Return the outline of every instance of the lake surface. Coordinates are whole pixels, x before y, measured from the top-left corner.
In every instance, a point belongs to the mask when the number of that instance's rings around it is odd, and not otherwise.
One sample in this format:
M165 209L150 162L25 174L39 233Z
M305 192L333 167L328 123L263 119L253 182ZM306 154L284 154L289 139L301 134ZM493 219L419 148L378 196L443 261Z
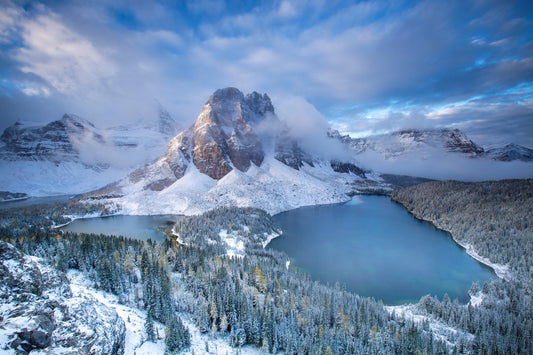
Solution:
M286 252L297 266L311 274L313 278L332 284L338 282L346 285L346 289L364 296L371 296L388 304L398 304L420 300L421 296L428 294L437 295L441 300L446 292L452 299L457 298L464 303L470 300L467 293L473 281L483 282L495 276L492 269L478 262L466 254L465 250L457 245L447 233L438 230L428 223L417 220L398 204L383 196L358 196L346 204L306 207L279 214L273 217L281 227L284 234L270 242L269 247Z
M49 204L57 202L66 202L76 196L74 195L55 195L57 196L34 197L30 197L22 199L15 200L9 201L4 201L0 202L0 210L9 208L18 207L24 207L43 204Z
M119 215L117 216L102 217L96 218L78 219L62 228L63 230L80 233L91 233L109 235L123 236L140 240L146 240L151 239L155 241L163 241L167 236L160 232L161 229L170 229L176 223L180 216L176 215L131 216L127 215Z

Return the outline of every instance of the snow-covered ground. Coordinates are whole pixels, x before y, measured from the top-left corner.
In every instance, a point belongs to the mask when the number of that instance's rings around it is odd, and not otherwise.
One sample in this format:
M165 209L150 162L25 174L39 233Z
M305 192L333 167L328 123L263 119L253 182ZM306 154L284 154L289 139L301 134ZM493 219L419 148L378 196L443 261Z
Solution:
M463 336L473 341L474 335L472 334L466 333L461 330L451 327L440 321L433 318L433 317L421 314L417 309L416 304L404 304L406 305L390 306L383 307L390 313L394 313L397 316L410 320L418 324L422 324L423 322L428 321L429 327L433 334L433 336L445 342L450 346L452 346L456 343L450 341L459 336Z
M75 270L69 270L67 273L73 295L78 296L91 297L102 303L108 307L115 310L125 323L126 329L125 347L124 355L149 355L164 354L165 348L164 340L165 328L163 324L156 322L154 324L158 340L154 342L146 341L144 326L146 318L146 312L136 308L120 304L117 296L92 288L92 284L83 273ZM197 327L186 314L180 314L183 323L189 330L191 337L191 346L179 354L235 354L237 350L230 346L228 336L213 336L208 333L203 335ZM260 350L249 346L240 349L240 354L247 355L261 354Z
M63 162L57 165L50 161L0 161L0 181L1 191L20 192L36 197L60 195L77 194L94 190L99 188L126 176L131 171L128 169L117 169L111 168L100 170L96 170L75 162Z
M345 202L350 199L345 193L349 190L352 183L360 178L352 174L343 174L334 172L329 165L325 165L312 167L306 166L300 170L293 169L271 157L266 157L260 168L252 164L246 173L235 169L218 181L200 173L193 164L190 164L186 173L183 177L167 188L161 191L154 191L142 189L148 182L144 179L134 184L123 181L122 190L125 196L114 201L122 205L124 214L138 215L161 214L181 214L190 215L199 214L218 206L232 206L261 208L271 214L275 214L303 206Z
M466 250L467 254L476 260L492 268L498 277L508 281L512 279L512 273L508 265L499 264L491 262L489 259L482 256L477 253L474 249L472 245L466 243L462 243L455 240L456 242Z

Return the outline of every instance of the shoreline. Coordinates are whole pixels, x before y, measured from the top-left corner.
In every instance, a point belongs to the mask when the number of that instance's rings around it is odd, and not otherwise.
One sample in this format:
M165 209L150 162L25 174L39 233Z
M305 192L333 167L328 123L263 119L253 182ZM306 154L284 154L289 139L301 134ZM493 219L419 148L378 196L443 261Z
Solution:
M58 229L67 226L77 220L84 219L99 218L117 216L122 214L118 213L113 213L111 214L99 215L93 214L89 214L81 216L69 215L65 215L62 217L70 218L71 220L65 223L58 225L53 224L51 227L54 229Z
M391 196L390 200L398 204L404 208L408 213L416 219L422 221L429 223L437 229L447 233L455 244L456 244L465 250L466 253L475 260L491 269L497 277L506 281L510 281L512 278L512 274L510 270L508 265L497 264L492 262L487 258L480 255L477 252L471 244L459 241L451 232L436 225L433 221L424 219L417 216L399 201L394 200Z
M477 261L491 268L495 272L496 276L506 281L510 281L512 278L512 274L510 270L508 265L504 265L500 264L492 263L489 259L482 256L477 253L472 245L467 243L462 243L458 241L452 236L452 240L461 247L465 249L466 253L471 257Z

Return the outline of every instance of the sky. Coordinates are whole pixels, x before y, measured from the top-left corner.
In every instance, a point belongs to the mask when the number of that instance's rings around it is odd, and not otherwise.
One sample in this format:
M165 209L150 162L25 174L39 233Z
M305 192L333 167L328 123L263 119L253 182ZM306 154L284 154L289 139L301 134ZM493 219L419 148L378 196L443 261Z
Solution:
M232 86L247 92L269 93L275 107L302 101L334 128L355 137L388 132L404 128L452 127L461 129L473 140L483 145L512 142L533 148L533 1L454 0L444 1L340 1L333 0L229 1L200 0L194 1L22 1L0 0L0 130L19 120L44 123L58 119L65 113L78 114L101 128L156 119L159 104L167 109L174 119L185 124L193 122L211 93L220 88Z

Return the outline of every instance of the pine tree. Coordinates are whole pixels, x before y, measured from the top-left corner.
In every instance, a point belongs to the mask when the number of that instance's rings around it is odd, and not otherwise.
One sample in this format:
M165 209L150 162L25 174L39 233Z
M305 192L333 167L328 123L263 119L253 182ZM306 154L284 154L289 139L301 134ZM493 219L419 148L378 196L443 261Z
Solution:
M145 324L145 332L149 341L154 341L155 339L155 334L154 323L153 321L151 307L149 307L148 310L146 319Z

